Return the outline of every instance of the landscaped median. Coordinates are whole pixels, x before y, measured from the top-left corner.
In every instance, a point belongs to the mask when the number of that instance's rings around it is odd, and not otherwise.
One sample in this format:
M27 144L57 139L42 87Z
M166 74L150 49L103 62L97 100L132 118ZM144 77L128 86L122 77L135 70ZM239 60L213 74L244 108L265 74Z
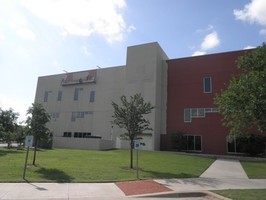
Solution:
M123 150L98 151L78 150L73 150L58 149L54 150L41 150L37 152L36 166L31 165L33 153L31 150L29 154L28 164L26 174L26 179L31 182L112 182L130 180L136 180L136 169L129 169L129 150ZM214 159L195 156L180 155L176 153L157 152L147 151L139 151L139 179L181 178L198 177L213 163ZM14 149L0 148L0 182L25 182L22 177L26 153L26 150L18 150ZM136 162L134 161L134 167Z

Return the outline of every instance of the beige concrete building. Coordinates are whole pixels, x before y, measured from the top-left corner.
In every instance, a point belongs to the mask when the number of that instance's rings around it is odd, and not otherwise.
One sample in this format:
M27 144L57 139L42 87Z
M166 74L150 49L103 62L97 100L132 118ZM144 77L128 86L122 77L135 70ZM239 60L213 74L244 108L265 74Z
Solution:
M97 149L124 148L129 147L129 142L120 140L119 136L126 131L116 126L111 124L113 111L112 101L119 103L122 95L130 96L140 92L146 101L150 101L156 108L146 117L150 120L153 131L141 136L146 145L141 148L148 150L160 150L160 134L166 133L166 109L167 87L167 66L166 61L168 58L157 42L147 44L128 47L126 65L106 68L61 74L39 77L36 94L35 101L42 102L47 111L51 114L52 119L47 126L52 130L54 135L53 142L53 148Z

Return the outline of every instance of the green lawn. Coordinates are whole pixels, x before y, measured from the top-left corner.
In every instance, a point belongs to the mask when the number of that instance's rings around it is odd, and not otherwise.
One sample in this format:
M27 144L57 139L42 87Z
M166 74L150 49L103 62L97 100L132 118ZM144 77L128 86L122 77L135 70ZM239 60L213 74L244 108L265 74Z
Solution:
M212 191L213 192L214 192L225 197L235 200L252 200L250 199L259 200L266 200L266 189L255 189L251 190L252 189L248 190L230 190Z
M212 191L214 192L221 195L234 200L248 200L253 199L266 200L266 189L253 189L239 190L233 189L235 190L226 190ZM242 166L247 174L249 178L257 179L261 179L266 178L266 162L261 162L263 161L258 162L246 161L241 161Z
M254 179L266 179L266 162L254 162L242 161L241 163L243 168L247 174L249 178Z
M129 169L129 150L97 151L75 150L57 150L42 150L37 152L37 159L36 161L37 167L33 166L28 166L26 174L26 179L31 182L98 182L111 181L136 180L136 171ZM198 177L204 171L205 171L214 160L209 158L205 158L193 156L180 155L175 153L140 151L139 154L139 166L141 169L139 175L140 179L163 178L175 178ZM0 148L0 182L23 182L22 176L26 154L26 150L17 150L13 149L9 150L5 148ZM30 151L29 158L29 165L32 161L33 151Z

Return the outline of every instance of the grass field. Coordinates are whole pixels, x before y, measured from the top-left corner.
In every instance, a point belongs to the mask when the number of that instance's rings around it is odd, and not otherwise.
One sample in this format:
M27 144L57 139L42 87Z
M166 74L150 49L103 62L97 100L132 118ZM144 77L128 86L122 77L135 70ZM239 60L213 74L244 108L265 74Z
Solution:
M26 173L26 179L31 182L98 182L111 181L136 180L136 170L129 169L129 150L97 151L73 150L42 150L37 152L36 166L28 166ZM178 178L197 177L204 171L205 171L214 160L210 158L205 158L193 156L187 156L174 153L139 151L139 167L141 168L139 174L140 179L163 178ZM0 148L0 182L25 182L22 178L25 159L26 155L26 151L13 149ZM32 162L33 151L30 151L28 165Z
M242 161L241 163L243 168L247 174L249 178L254 179L266 179L266 162L250 162Z
M266 200L266 189L255 189L251 190L252 189L248 190L230 190L212 191L213 192L214 192L225 197L235 200L252 200L250 199L259 200Z

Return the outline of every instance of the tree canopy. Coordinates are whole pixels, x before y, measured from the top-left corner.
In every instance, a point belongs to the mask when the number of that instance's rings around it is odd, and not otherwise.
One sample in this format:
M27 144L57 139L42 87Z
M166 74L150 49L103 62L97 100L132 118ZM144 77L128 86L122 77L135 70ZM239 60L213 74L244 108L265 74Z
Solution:
M230 133L237 135L244 134L248 134L252 129L257 128L259 131L264 132L266 131L266 46L264 42L263 45L255 49L241 57L237 60L238 68L242 70L242 74L233 76L226 90L222 91L220 95L216 95L215 102L218 106L223 118L224 125L230 128Z
M0 107L0 138L2 138L8 144L8 148L10 147L11 143L12 140L16 140L16 136L15 132L18 125L17 126L17 121L19 114L13 111L14 110L10 108L9 110L2 110Z
M117 125L121 128L124 128L127 132L122 135L122 137L124 137L130 140L130 147L131 151L130 162L130 168L133 168L133 163L132 161L134 144L134 140L138 134L144 133L146 131L153 130L149 127L150 123L146 118L145 120L144 115L151 113L152 109L154 108L151 104L150 102L145 102L141 94L135 94L134 96L130 96L129 100L125 95L121 96L121 106L114 102L112 102L112 105L114 109L113 120L114 118L113 123Z

